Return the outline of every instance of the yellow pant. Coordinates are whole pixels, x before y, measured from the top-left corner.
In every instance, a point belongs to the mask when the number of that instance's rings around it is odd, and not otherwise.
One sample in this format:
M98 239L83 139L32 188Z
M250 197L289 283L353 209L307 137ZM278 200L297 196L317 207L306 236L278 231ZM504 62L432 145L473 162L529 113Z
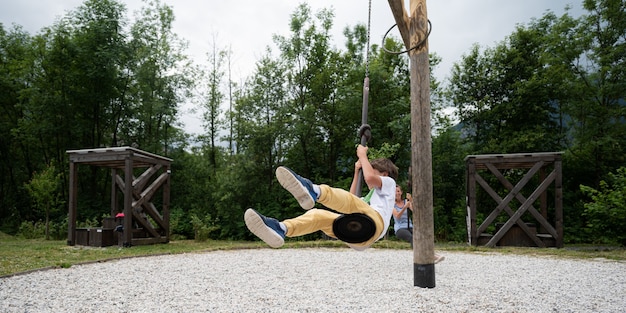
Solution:
M363 247L370 246L379 238L383 231L384 224L381 215L358 197L343 189L329 187L328 185L320 185L321 193L320 198L316 201L342 214L359 213L365 214L373 220L376 226L376 231L374 236L365 242L351 245L357 247ZM330 237L336 238L333 232L333 222L341 215L334 212L322 209L318 209L312 208L305 213L295 218L289 219L283 221L287 228L286 236L293 237L309 234L320 230Z

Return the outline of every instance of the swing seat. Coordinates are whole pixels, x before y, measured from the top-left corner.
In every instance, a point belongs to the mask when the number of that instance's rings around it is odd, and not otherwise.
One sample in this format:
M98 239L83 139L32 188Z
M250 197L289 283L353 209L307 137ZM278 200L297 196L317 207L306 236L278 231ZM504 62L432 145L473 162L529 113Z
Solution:
M374 221L366 215L361 213L354 213L352 214L345 214L338 217L333 223L333 231L336 237L340 240L349 243L361 243L370 239L374 236L376 229Z

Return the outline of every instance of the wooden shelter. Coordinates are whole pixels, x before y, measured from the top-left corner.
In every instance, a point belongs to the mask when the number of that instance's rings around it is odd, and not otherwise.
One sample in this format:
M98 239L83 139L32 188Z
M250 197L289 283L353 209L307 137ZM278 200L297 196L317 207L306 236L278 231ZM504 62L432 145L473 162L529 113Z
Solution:
M465 158L466 164L467 215L468 239L470 245L484 245L490 247L498 245L518 245L543 247L550 246L563 247L562 178L562 168L561 153L496 154L490 155L470 155ZM477 227L477 183L495 202L494 207L484 208L481 213L487 214L481 224ZM508 193L503 197L491 187L481 174L487 171L494 175ZM495 224L495 234L486 233L488 227L492 225L503 211L509 216L506 222ZM502 172L502 170L516 171L517 176L525 173L514 186ZM554 193L554 200L551 207L553 211L549 212L548 190ZM522 219L523 215L527 219L531 217L539 224L528 223ZM520 207L512 208L514 198L520 203ZM554 215L554 223L549 223L549 213ZM534 207L538 199L540 212ZM526 192L529 196L524 196L521 192ZM538 173L538 179L533 179Z
M130 147L112 147L95 149L73 150L67 151L69 158L69 202L68 245L75 245L82 235L77 237L76 221L78 182L78 164L111 168L111 220L119 213L124 213L124 218L119 220L123 230L120 236L119 243L126 246L169 242L169 216L171 159L150 153ZM162 190L161 211L153 204L152 200L159 188ZM93 234L100 235L107 234L114 230L106 228L96 228ZM94 245L104 246L108 244L106 239L97 240L95 245L92 237L89 241ZM123 206L120 211L119 190L123 193ZM142 174L135 178L136 169L143 169Z

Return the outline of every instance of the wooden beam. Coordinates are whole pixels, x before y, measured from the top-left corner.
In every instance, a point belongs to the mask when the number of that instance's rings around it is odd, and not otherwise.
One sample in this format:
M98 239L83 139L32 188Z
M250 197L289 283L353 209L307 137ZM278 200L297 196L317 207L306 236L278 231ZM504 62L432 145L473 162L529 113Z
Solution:
M152 176L158 172L158 170L163 166L160 164L155 164L144 171L138 178L134 179L133 183L133 187L140 190L143 190L145 185L147 184Z
M111 170L111 210L110 215L111 217L115 217L118 212L119 214L118 193L116 184L117 170L118 169L113 168Z
M404 5L404 0L388 0L389 4L395 20L398 29L400 33L406 49L409 49L411 45L411 37L409 32L410 26L409 28L410 21L409 17L406 12Z
M77 166L74 161L70 161L69 166L69 200L68 229L68 237L67 244L73 247L76 243L76 232L77 198L77 190L78 186L77 177Z
M145 217L143 216L138 212L133 211L133 218L143 230L148 232L149 234L150 232L151 237L158 238L161 236Z
M483 188L496 202L499 206L503 203L503 199L493 190L481 176L477 174L477 178L479 178L479 183ZM520 217L516 222L519 227L529 236L538 247L545 247L542 241L532 233L530 229ZM510 217L514 216L514 212L507 203L503 208ZM484 223L479 227L479 233L482 233L487 228L488 224ZM494 210L485 221L491 219L493 214L495 214L494 218L498 216L500 211ZM513 185L509 185L512 187L508 190L513 190ZM523 197L520 193L518 195Z
M557 233L547 220L547 208L546 211L546 216L538 212L531 203L528 210L533 216L543 229L548 232L556 239ZM495 174L501 184L511 192L514 188L513 184L508 181L496 168L489 164L487 164L491 172ZM544 182L549 178L545 176L545 171L544 167L540 167L540 180L538 181ZM527 201L523 194L517 192L514 197L522 203L526 203ZM540 195L540 199L546 195L545 191ZM544 247L542 245L536 244L540 247ZM550 172L555 174L555 171Z
M166 219L162 216L161 216L152 202L150 202L152 195L148 198L144 198L144 196L140 193L138 189L134 188L133 187L131 196L133 200L132 204L133 212L139 207L143 208L142 211L150 216L158 225L161 229L168 230L169 219ZM125 192L125 184L121 177L117 175L116 184L119 188ZM165 171L167 172L160 175L162 176L167 175L167 179L165 179L165 183L167 184L169 180L169 172ZM169 188L167 191L169 195ZM140 199L136 201L134 199Z
M434 254L433 188L432 183L432 166L430 88L430 74L428 50L428 24L426 0L410 0L410 15L405 12L403 0L388 0L392 12L405 46L409 49L410 69L411 128L411 157L413 206L414 210L413 219L415 227L413 235L414 257L414 286L431 288L435 287Z
M474 159L467 161L466 184L467 217L468 237L468 241L470 245L477 245L478 238L480 237L480 232L477 232L476 227L477 222L476 217L477 217L476 206L476 180L475 176L476 172Z
M557 248L563 248L563 234L564 236L563 227L563 215L562 198L563 194L562 187L562 163L560 157L555 163L555 167L554 171L556 172L555 181L555 226L557 235L555 244Z
M551 183L554 178L555 174L553 171L546 180L542 182L539 186L529 197L526 202L521 205L512 217L509 218L502 227L490 240L486 245L490 247L494 247L497 242L502 238L511 227L527 210L530 205L537 200L542 192L544 192Z
M170 197L171 169L169 165L166 164L165 171L168 175L167 179L163 187L162 196L162 208L163 226L167 243L170 239L170 212L169 208L170 204Z
M153 238L133 238L132 240L132 244L133 246L140 245L149 245L161 243L167 243L168 239L164 236L163 237Z
M138 199L132 203L132 207L136 207L141 206L147 201L151 200L154 194L162 184L166 182L167 178L170 175L167 173L162 173L158 178L154 180L150 186L140 193ZM134 188L134 192L135 191L141 190Z
M132 231L128 231L132 229L132 189L133 175L132 177L133 169L133 162L132 151L126 157L125 161L124 176L125 181L124 196L124 215L123 228L124 230L123 235L124 241L123 239L124 246L128 247L132 245Z
M537 171L541 168L542 164L538 163L531 169L525 175L509 193L505 197L492 212L483 222L483 223L479 228L479 232L484 231L489 224L491 224L504 208L504 207L508 205L522 189L533 177ZM483 185L483 188L487 187L491 188Z

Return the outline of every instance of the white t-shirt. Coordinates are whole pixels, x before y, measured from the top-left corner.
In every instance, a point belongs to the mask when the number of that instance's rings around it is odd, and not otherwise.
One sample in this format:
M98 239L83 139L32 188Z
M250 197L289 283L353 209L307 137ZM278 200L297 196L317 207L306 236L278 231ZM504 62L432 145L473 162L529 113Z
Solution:
M370 206L380 214L384 222L384 229L381 235L378 239L384 237L390 224L390 220L392 216L392 212L394 208L395 200L396 183L394 179L390 177L386 176L381 176L382 184L381 188L376 188L370 200Z

